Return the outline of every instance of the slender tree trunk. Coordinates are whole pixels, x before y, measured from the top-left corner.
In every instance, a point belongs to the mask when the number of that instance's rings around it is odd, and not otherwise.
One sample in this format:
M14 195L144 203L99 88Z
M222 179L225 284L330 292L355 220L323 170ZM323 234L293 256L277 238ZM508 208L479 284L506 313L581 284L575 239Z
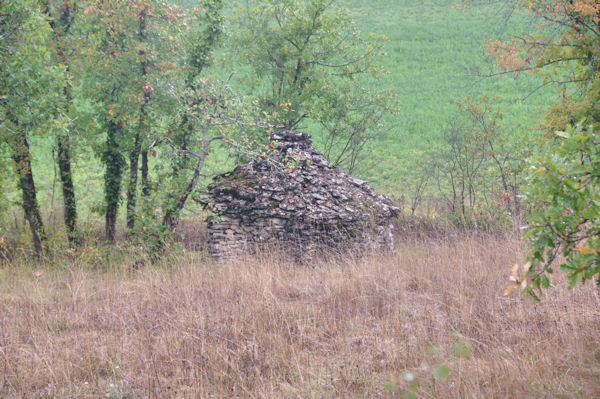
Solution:
M70 246L78 245L80 238L76 227L77 215L76 201L71 169L71 149L68 137L60 133L57 138L58 158L58 164L62 188L64 208L64 219ZM49 18L49 24L53 31L57 54L66 69L67 73L70 73L68 58L64 49L62 40L64 36L68 34L72 21L72 4L65 0L58 16L52 16L47 2L43 2L42 12ZM67 109L70 107L73 99L70 84L67 80L63 89L63 93Z
M130 155L130 176L127 194L127 229L130 230L134 228L136 217L136 209L138 170L138 166L141 148L141 132L138 131L135 137L134 147Z
M31 165L31 155L28 140L23 136L17 136L15 139L15 145L13 149L13 159L15 163L19 177L19 183L22 193L22 207L24 211L25 217L29 224L32 235L35 252L38 257L42 256L44 249L44 243L46 239L45 231L37 199L37 195Z
M177 227L180 214L184 207L187 200L194 190L197 184L206 159L208 155L210 145L215 140L221 139L217 137L213 137L212 139L208 139L208 128L206 126L203 132L203 148L202 153L198 156L198 161L194 170L193 175L187 186L179 193L173 206L167 208L163 220L163 226L172 231Z
M142 146L143 132L147 116L145 107L149 100L151 89L147 81L143 89L143 99L140 108L140 112L138 126L134 141L134 147L130 155L130 176L127 194L127 231L134 229L136 218L137 187L139 158ZM146 24L147 10L145 7L140 13L138 35L140 43L146 42ZM141 57L140 70L142 78L142 82L145 82L148 72L148 64L147 55L144 50L139 50L139 56Z
M150 190L148 178L148 150L146 149L147 150L142 150L141 156L142 160L141 170L142 186L142 195L146 198L150 195Z
M117 138L122 128L120 124L116 124L112 121L108 121L108 125L106 147L103 156L103 160L106 166L105 175L105 203L106 207L105 220L106 224L105 228L106 236L106 240L110 243L114 243L116 234L116 223L121 191L121 187L123 168L123 158L121 154Z
M58 158L58 162L60 178L62 187L64 210L64 219L67 230L68 241L71 246L78 245L80 239L77 228L77 214L76 201L72 176L71 165L71 151L68 137L62 135L57 136Z
M169 208L165 213L163 220L163 225L171 231L172 231L177 227L179 220L179 216L189 196L193 191L198 181L202 167L203 167L204 159L200 159L194 171L193 177L185 188L180 194L174 206Z

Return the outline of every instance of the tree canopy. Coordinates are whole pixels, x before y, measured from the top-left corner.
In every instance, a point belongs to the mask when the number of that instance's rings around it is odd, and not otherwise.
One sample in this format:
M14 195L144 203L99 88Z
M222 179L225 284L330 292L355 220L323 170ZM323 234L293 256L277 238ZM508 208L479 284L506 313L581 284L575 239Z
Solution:
M249 3L241 8L236 23L240 31L229 44L249 63L258 79L244 81L258 90L239 91L240 84L234 85L237 73L223 69L213 70L216 51L223 41L223 0L203 0L194 7L150 0L120 1L42 1L16 0L0 3L2 70L0 74L0 115L3 162L12 162L23 194L22 207L30 226L37 254L42 254L46 234L39 208L29 141L32 135L43 135L50 139L64 198L64 218L69 244L74 247L81 239L77 226L76 188L73 177L77 155L84 148L102 164L103 198L94 209L105 217L105 237L109 243L115 243L119 216L124 208L127 236L162 242L177 226L186 203L197 194L199 182L205 177L208 156L236 153L239 157L268 157L267 133L280 126L295 126L306 121L329 134L325 151L334 162L354 169L362 149L381 129L383 116L396 105L390 91L367 89L358 78L380 74L379 58L383 53L384 37L364 37L345 10L335 7L333 0L273 0Z
M325 154L335 165L343 165L351 172L356 165L358 156L366 144L383 131L383 116L396 110L396 101L391 90L375 90L367 88L363 79L377 77L385 72L381 66L381 58L385 53L383 48L386 38L382 36L370 35L366 37L359 31L346 9L337 7L334 0L279 0L257 1L252 0L237 8L236 23L233 45L243 63L249 63L253 74L248 75L249 88L259 99L262 109L275 125L295 127L312 123L325 132Z

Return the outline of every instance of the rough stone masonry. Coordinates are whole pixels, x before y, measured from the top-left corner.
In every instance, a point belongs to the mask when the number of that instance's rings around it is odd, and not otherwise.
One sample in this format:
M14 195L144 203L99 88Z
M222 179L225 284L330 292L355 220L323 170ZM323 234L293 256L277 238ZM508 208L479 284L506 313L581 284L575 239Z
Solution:
M322 154L314 149L309 134L288 130L276 132L270 135L276 152L269 159L257 160L236 167L233 171L217 176L209 187L205 202L216 214L208 220L209 245L212 255L218 259L228 258L250 253L263 246L273 246L288 252L298 260L308 261L320 250L347 250L362 251L370 249L393 249L392 219L401 211L385 196L377 194L369 184L353 177L340 168L329 164Z

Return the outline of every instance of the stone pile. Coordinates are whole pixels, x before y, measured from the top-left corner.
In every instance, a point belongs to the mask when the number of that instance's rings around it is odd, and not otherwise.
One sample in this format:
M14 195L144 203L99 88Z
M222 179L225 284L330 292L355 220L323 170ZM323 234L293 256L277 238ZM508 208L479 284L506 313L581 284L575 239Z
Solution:
M261 246L275 246L287 251L299 260L307 261L320 249L351 250L382 249L393 250L392 219L401 212L387 197L377 194L369 184L351 176L338 167L331 166L320 152L314 150L309 134L287 130L273 133L271 137L275 148L275 154L268 159L257 160L236 167L233 171L216 177L209 187L205 202L217 215L209 219L209 244L211 252L216 258L226 258L250 252Z

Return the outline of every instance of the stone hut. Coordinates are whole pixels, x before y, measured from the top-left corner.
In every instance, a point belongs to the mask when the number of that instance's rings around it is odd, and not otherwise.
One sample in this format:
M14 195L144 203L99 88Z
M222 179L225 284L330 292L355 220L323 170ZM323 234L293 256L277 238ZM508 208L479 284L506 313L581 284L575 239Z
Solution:
M205 202L216 213L208 222L210 252L217 258L225 258L250 252L263 245L276 246L291 253L297 260L308 261L318 249L348 250L393 249L392 219L401 211L385 196L377 194L369 184L351 176L339 167L331 166L321 153L314 150L309 134L288 130L273 133L271 137L275 152L269 159L257 160L236 167L233 171L217 176L209 187Z

